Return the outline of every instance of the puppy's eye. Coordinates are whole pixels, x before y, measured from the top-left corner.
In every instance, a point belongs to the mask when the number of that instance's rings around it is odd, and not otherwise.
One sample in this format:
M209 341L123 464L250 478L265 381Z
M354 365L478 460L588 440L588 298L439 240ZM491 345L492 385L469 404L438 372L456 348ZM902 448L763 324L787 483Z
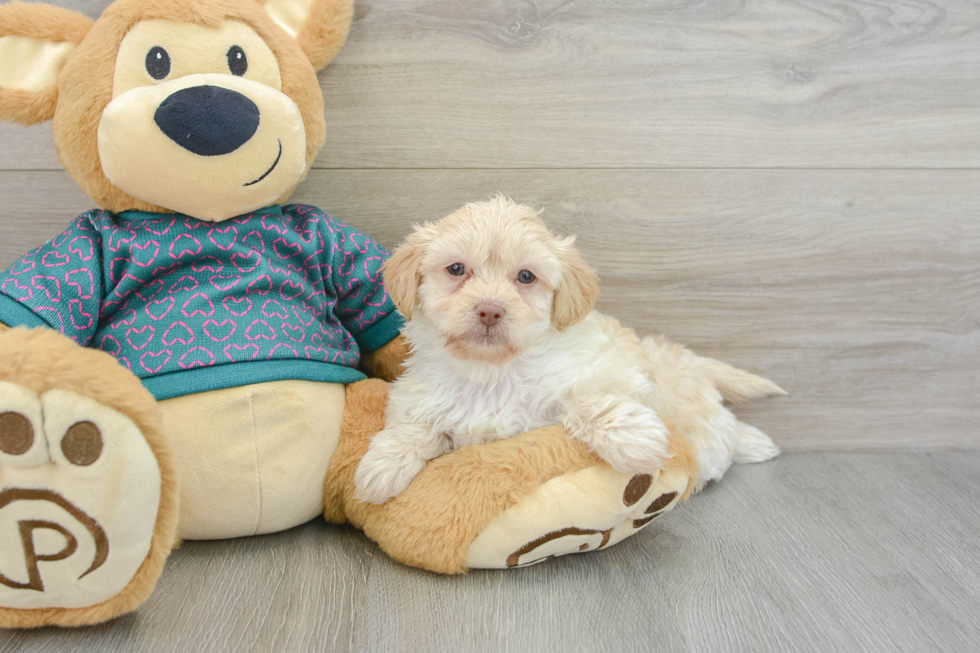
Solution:
M528 270L522 270L517 274L517 279L520 283L525 284L530 284L534 282L536 278L534 274Z
M171 69L171 60L169 55L166 50L158 46L154 46L148 53L145 60L145 67L149 75L156 80L161 80L167 77Z
M242 76L247 72L248 66L248 62L245 53L241 47L237 45L233 45L227 52L227 58L229 70L233 75Z
M466 270L465 266L461 263L453 263L446 268L449 273L454 276L460 276L465 274Z

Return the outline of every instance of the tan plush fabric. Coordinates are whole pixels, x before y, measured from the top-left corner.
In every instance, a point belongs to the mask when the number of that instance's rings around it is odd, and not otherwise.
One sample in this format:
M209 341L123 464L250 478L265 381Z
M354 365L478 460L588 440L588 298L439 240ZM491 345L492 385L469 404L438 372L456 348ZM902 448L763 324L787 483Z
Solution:
M27 64L27 68L0 70L0 79L17 88L0 88L0 119L32 124L53 118L55 147L62 162L80 187L101 207L116 212L131 209L166 211L169 207L135 199L109 182L100 163L97 135L101 117L112 97L115 66L120 42L138 22L156 19L213 28L230 19L248 25L273 52L279 75L278 87L296 104L305 134L302 156L307 170L324 142L323 101L315 70L325 65L344 42L352 12L350 0L313 0L305 5L307 16L293 14L295 39L274 22L259 3L236 0L118 0L95 23L81 14L42 4L8 3L0 6L0 37L16 36L0 44L0 55L15 53L1 61L0 66ZM339 428L345 393L342 386L287 382L256 388L233 397L203 395L176 409L162 409L179 445L182 465L189 480L190 514L200 514L201 495L193 492L224 474L251 442L252 475L244 481L254 489L256 501L241 534L277 530L316 516L322 509L321 481ZM82 348L50 330L8 329L0 324L0 379L30 393L65 392L102 406L89 412L128 419L144 438L159 468L159 499L147 556L120 593L88 608L0 609L0 627L28 627L48 624L77 625L101 622L137 608L150 594L177 536L178 492L174 461L161 422L161 408L133 375L106 354ZM255 438L243 438L228 450L216 446L235 423L243 429L250 424ZM77 444L65 449L84 462L91 453L92 432L83 428ZM248 402L249 416L223 420L213 404L220 401L233 408ZM205 511L205 523L197 532L229 527L226 517ZM221 502L209 497L222 510L238 503L238 497L223 496ZM298 174L294 184L275 199L283 203L302 179ZM40 536L52 535L47 527Z
M343 45L346 40L350 23L353 17L353 0L259 0L272 19L290 35L296 38L316 70L320 70L328 64Z
M21 72L14 71L0 72L0 119L30 125L50 120L53 116L58 99L57 86L48 84L57 76L65 58L56 59L46 56L41 60L24 58L30 53L12 47L8 54L17 56L8 58L0 50L0 68L18 66L31 69L38 75L42 69L46 85L42 88L5 87L4 80L12 80L22 76ZM0 39L7 36L25 37L39 45L43 43L73 45L80 43L93 24L92 20L76 12L66 9L43 4L15 2L0 5ZM42 48L33 51L34 55L50 55ZM50 65L58 66L51 70Z
M327 473L324 485L325 518L334 522L348 521L363 530L387 553L403 563L442 573L460 573L467 569L470 546L495 518L523 501L548 481L591 468L608 468L583 443L570 439L560 426L549 427L498 442L463 448L432 460L404 492L381 506L354 501L354 472L373 435L383 427L388 385L374 378L349 386L341 440ZM672 484L686 490L696 473L696 464L682 438L672 437L671 469L677 471L683 482L671 475ZM613 507L621 505L623 488L614 496L600 494L599 502L608 501ZM559 503L569 503L573 496L552 495Z
M108 354L79 347L67 338L50 330L17 328L0 333L0 380L16 384L39 395L58 388L91 399L126 417L136 425L150 447L160 469L160 495L158 512L148 555L133 577L119 594L99 604L78 608L50 608L30 610L0 608L0 627L30 627L49 624L70 626L102 622L135 609L147 598L154 588L176 537L178 509L177 482L171 451L162 432L157 404L136 377L122 367Z
M387 381L394 381L403 372L405 360L410 356L410 349L404 335L400 335L376 351L365 355L362 362L362 369L369 376Z
M131 419L87 397L56 388L39 396L9 381L0 381L0 414L17 425L12 429L0 429L0 449L9 449L11 432L21 446L30 442L30 450L0 451L4 487L0 491L0 569L14 587L0 581L0 606L26 608L83 608L104 602L122 592L148 555L159 507L162 480L153 452Z
M304 20L310 14L312 0L266 0L263 5L265 10L275 22L291 36L295 38L302 29Z
M256 384L181 397L159 402L164 428L171 443L180 477L181 513L178 532L181 539L215 539L274 532L302 524L322 513L321 484L339 437L344 405L344 385L292 380Z
M467 552L466 566L470 568L507 568L532 564L557 556L609 547L634 534L676 505L686 493L691 481L690 459L675 454L664 471L631 476L614 470L606 464L599 464L553 478L535 489L516 505L498 515L480 533ZM674 436L673 447L685 447L682 439Z
M152 0L118 0L107 8L84 41L69 58L60 80L58 105L54 118L54 136L60 159L75 181L100 207L116 212L131 209L154 211L166 211L171 209L137 200L112 185L103 173L99 160L97 131L102 112L112 98L115 55L124 36L133 25L142 20L161 19L217 27L227 18L239 20L250 26L267 43L279 62L283 92L293 100L299 108L306 130L306 164L308 169L325 138L322 96L314 68L298 43L272 21L259 4L232 0L174 0L167 2ZM278 200L285 201L294 189L289 189Z
M202 220L218 222L278 202L284 189L290 188L305 173L305 135L302 118L295 103L269 85L250 79L219 73L208 72L184 76L162 84L135 88L114 99L101 115L98 143L102 171L115 187L151 203L166 204L168 209L187 214ZM174 93L201 86L211 86L241 93L260 109L261 117L258 130L247 142L232 152L222 155L218 164L213 157L200 156L181 147L161 131L154 118L156 109ZM177 37L198 33L200 39L209 38L209 30L182 26ZM242 186L243 182L259 178L273 163L276 171L265 183ZM163 30L153 29L148 36L164 43L178 39L165 39ZM157 28L163 21L153 21L152 27ZM234 37L225 33L225 43ZM176 58L181 51L171 50Z
M307 170L324 142L325 132L322 97L315 70L324 66L344 42L352 11L351 1L314 0L295 40L272 19L258 3L229 0L119 0L111 5L96 23L76 12L40 4L12 3L0 6L0 37L10 34L59 43L80 44L67 58L58 80L58 87L36 92L19 89L0 90L0 119L33 124L53 118L55 145L62 163L82 189L101 207L116 212L131 209L166 212L169 208L138 200L112 185L103 173L99 158L97 133L102 112L111 100L117 49L128 31L139 21L157 19L216 27L227 19L240 21L251 27L267 44L278 60L283 92L297 104L306 130L306 166ZM296 186L284 191L277 201L285 202Z
M0 36L15 34L51 42L68 42L76 44L81 42L93 25L93 21L79 12L46 4L14 0L0 6Z
M312 0L309 5L310 13L296 37L301 47L315 69L321 71L336 55L345 42L348 34L348 29L353 17L353 0Z

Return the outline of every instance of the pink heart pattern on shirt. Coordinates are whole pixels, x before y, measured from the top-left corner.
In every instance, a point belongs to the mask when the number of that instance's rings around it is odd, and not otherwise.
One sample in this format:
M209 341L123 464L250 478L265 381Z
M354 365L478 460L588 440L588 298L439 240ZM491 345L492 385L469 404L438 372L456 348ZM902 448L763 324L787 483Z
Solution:
M392 315L395 310L383 286L379 268L389 254L380 244L313 207L293 204L281 210L277 207L214 224L182 216L112 214L98 209L79 216L59 237L25 255L0 276L0 293L81 344L103 349L142 377L248 361L302 360L356 367L360 356L359 335Z

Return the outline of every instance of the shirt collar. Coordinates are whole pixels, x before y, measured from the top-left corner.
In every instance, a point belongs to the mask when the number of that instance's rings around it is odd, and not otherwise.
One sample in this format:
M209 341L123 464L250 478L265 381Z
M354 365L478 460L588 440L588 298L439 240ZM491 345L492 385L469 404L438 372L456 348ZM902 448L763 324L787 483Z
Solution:
M183 218L197 220L193 217L178 213L151 212L135 210L128 210L115 214L124 221L133 221L156 220L170 218ZM254 216L277 215L282 215L283 211L281 206L277 204L243 214L244 215Z

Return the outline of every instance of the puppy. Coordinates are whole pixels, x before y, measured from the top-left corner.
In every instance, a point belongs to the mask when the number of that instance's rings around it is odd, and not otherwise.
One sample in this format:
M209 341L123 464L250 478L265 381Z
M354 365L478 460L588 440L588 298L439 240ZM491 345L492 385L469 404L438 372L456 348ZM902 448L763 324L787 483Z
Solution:
M403 332L413 351L402 376L391 386L385 428L374 437L355 474L356 499L379 504L403 491L428 460L460 447L498 440L551 424L563 423L570 437L580 439L615 469L630 474L661 470L668 454L668 431L660 417L668 418L686 437L699 457L702 483L721 476L733 460L752 463L774 457L779 451L766 435L737 421L721 402L783 392L771 382L710 359L701 358L661 338L640 340L632 331L593 310L599 294L598 280L574 246L574 238L558 239L549 232L534 210L498 196L487 202L469 204L439 222L418 227L383 267L387 290L408 321Z

